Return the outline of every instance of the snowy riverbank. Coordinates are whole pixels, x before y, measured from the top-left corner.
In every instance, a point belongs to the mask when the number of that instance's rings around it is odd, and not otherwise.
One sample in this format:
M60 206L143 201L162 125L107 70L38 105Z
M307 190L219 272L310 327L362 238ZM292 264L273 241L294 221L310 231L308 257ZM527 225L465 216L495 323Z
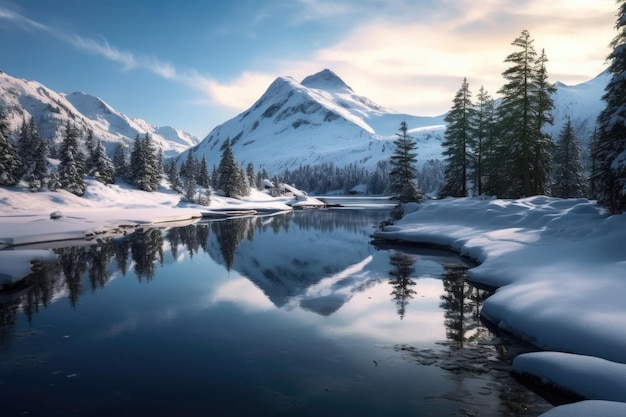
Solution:
M626 362L626 308L626 215L609 216L593 202L582 199L563 200L540 196L519 200L508 200L469 198L432 201L407 208L403 218L375 234L380 238L445 245L478 261L480 265L469 271L472 281L499 288L497 292L484 303L482 315L500 328L512 333L553 354L523 354L514 361L514 369L570 390L592 400L626 401L626 374L623 370ZM588 415L591 407L595 416L614 416L616 410L626 416L626 403L597 401L580 403L566 407L567 416ZM558 407L546 414L552 416L564 415Z
M275 198L256 190L247 198L240 200L212 195L210 206L203 206L180 203L180 194L164 188L156 192L144 192L127 185L105 185L89 179L87 191L82 198L65 191L31 193L24 187L0 187L0 248L14 245L18 249L25 249L28 244L66 240L80 240L90 237L96 237L111 233L123 233L144 225L171 224L175 222L193 222L206 217L221 218L249 213L271 213L291 210L299 206L313 207L325 205L321 201L306 196L293 188L293 196ZM29 272L32 261L43 262L52 258L47 251L20 250L0 253L0 286L14 282L24 277ZM57 218L51 218L53 212Z

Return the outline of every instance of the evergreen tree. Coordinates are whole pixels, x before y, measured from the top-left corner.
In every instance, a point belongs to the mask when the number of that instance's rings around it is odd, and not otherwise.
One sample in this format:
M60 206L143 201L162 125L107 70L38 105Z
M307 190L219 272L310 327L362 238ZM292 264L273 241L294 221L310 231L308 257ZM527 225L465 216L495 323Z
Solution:
M192 177L187 177L183 185L183 192L182 201L189 202L195 202L196 198L197 190L197 185L195 179Z
M88 129L87 134L85 138L85 147L86 151L85 168L88 175L93 176L94 169L98 156L99 149L97 148L92 129Z
M128 180L129 174L129 169L126 157L125 145L121 144L117 146L113 159L113 163L116 177L123 179Z
M417 176L417 170L416 166L417 158L417 146L412 137L408 135L408 126L404 120L400 125L399 132L396 139L394 141L395 149L390 158L391 169L389 174L390 178L390 191L399 195L400 201L404 202L411 201L419 201L421 198L419 191L414 181Z
M131 164L130 168L131 174L131 181L136 185L138 189L151 192L156 190L160 184L161 174L159 170L159 164L157 160L156 150L150 136L147 132L145 136L142 140L137 134L131 154Z
M33 169L35 154L35 148L29 128L29 123L27 123L26 119L23 119L18 136L18 153L22 166L22 170L20 173L20 177L24 176L28 176L29 172Z
M511 44L519 49L507 57L505 61L513 65L502 73L506 83L498 92L503 96L498 111L500 122L500 133L501 141L491 156L499 160L498 169L506 168L506 172L491 171L489 175L499 175L501 197L518 197L546 193L549 187L548 178L550 163L551 148L547 141L547 137L541 130L551 119L552 102L550 96L553 87L547 82L547 74L545 70L545 54L538 58L528 31L524 30Z
M161 181L162 169L161 171L162 163L163 162L159 161L158 152L150 135L147 132L143 140L142 149L144 153L144 159L145 166L144 170L145 174L145 181L142 187L138 187L147 191L154 191L158 189Z
M10 131L4 110L0 107L0 185L7 185L9 186L16 185L19 181L22 170L22 164L17 151L14 146L11 137Z
M127 180L136 185L139 178L143 178L145 165L144 159L144 152L142 148L143 143L138 133L133 143L132 149L130 155L130 163L128 167L128 175Z
M33 164L27 175L26 180L28 183L30 191L34 192L41 191L44 187L49 178L48 171L48 142L41 138L34 124L31 119L29 127L33 149Z
M484 185L484 181L487 171L485 167L485 162L489 157L489 153L493 144L496 139L496 120L495 111L496 107L494 101L482 85L476 98L475 110L471 122L471 139L470 144L472 161L470 168L470 179L473 185L473 192L477 195L481 195L485 192Z
M221 191L225 197L240 197L244 195L241 194L241 181L242 177L240 168L237 164L230 144L230 140L226 139L225 144L218 168L217 167L218 175L217 189Z
M115 181L115 167L113 163L106 153L106 149L102 144L99 139L95 138L92 145L93 149L92 156L92 171L90 174L98 181L104 184L113 184Z
M197 162L193 155L193 151L191 148L187 153L186 159L181 166L180 171L180 176L185 178L192 177L195 179L199 170Z
M609 64L608 71L611 75L611 79L605 88L604 94L602 98L605 103L605 107L598 116L598 133L592 156L596 162L596 168L592 178L592 186L596 192L598 203L608 208L611 213L622 213L626 208L626 79L624 75L626 71L626 0L619 0L617 18L615 27L618 33L610 44L613 49L608 58Z
M585 187L584 178L584 170L581 158L581 146L578 138L575 132L570 117L560 133L555 149L553 159L554 165L554 170L552 176L552 192L553 196L563 198L579 198L584 196Z
M259 186L256 180L256 176L254 166L252 162L247 163L246 171L246 175L248 179L251 188L258 188Z
M59 182L62 188L78 196L82 196L87 188L84 180L84 172L85 165L82 152L80 152L78 145L78 130L67 121L62 145L59 165L58 170L59 178Z
M467 189L469 165L470 165L469 151L469 147L471 143L471 125L474 115L474 110L468 83L466 78L464 78L462 85L456 94L453 101L453 106L444 119L447 124L442 144L446 165L444 176L444 183L439 196L465 197L468 193Z
M181 182L178 170L175 159L171 159L165 166L165 172L167 179L170 183L171 188L177 192L181 192Z
M197 176L197 184L205 188L208 188L210 184L210 180L207 161L205 155L203 155L198 169Z

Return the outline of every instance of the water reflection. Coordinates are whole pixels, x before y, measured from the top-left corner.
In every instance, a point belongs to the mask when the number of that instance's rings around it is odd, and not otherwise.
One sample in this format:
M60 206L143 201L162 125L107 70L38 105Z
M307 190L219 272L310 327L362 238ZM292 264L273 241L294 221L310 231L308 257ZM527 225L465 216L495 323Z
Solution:
M181 227L144 229L127 236L101 239L77 246L54 249L59 263L34 272L23 287L0 299L0 344L9 355L0 358L0 370L7 371L6 381L20 380L22 374L11 367L24 349L40 353L37 347L42 339L58 363L67 364L65 376L76 374L76 368L83 369L84 389L80 395L69 389L55 395L84 403L82 410L97 399L89 389L104 386L102 402L133 404L165 398L173 386L185 388L177 391L186 407L212 399L223 416L229 414L229 407L248 407L246 415L263 409L259 404L272 406L261 415L282 415L266 394L272 392L292 415L318 414L335 415L347 405L363 414L377 406L381 415L419 415L431 410L462 410L458 415L518 415L509 411L528 403L546 405L522 389L512 388L507 363L513 348L503 339L494 337L480 321L479 310L488 293L467 284L463 260L438 251L369 244L369 236L376 225L387 216L385 212L352 210L319 210L264 217L250 217L188 225ZM25 376L23 386L31 386L33 380L47 390L50 375L57 371L52 366ZM236 392L251 400L249 405L224 402ZM29 327L41 332L36 343L24 345ZM70 332L75 345L58 340ZM126 374L138 379L138 384L125 383ZM21 315L27 318L29 326L19 325ZM62 328L42 329L48 323ZM70 378L57 386L68 387Z

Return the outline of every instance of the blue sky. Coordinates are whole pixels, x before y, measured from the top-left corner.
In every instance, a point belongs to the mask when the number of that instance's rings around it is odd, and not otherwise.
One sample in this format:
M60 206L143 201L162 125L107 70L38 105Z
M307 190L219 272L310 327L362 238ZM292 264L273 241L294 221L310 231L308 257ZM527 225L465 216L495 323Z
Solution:
M593 78L605 69L609 43L615 34L614 26L617 7L614 0L323 0L231 0L156 2L149 0L0 0L0 69L15 77L35 80L59 92L82 91L99 97L131 118L139 117L157 126L170 125L204 137L211 129L251 106L277 76L291 76L298 80L329 67L358 93L381 105L414 115L438 115L447 111L465 76L475 96L482 85L494 96L501 86L506 56L514 50L510 43L526 28L534 39L536 50L546 49L550 80L574 84Z

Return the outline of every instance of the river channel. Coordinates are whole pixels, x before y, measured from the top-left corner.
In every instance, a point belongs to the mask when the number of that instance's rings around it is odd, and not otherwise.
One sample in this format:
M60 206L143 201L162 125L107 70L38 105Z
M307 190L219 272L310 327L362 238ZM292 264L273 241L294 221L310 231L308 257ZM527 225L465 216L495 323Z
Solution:
M378 224L389 217L391 206L383 200L340 200L345 207L187 224L179 227L147 228L125 236L53 246L59 262L32 274L24 286L0 294L0 411L3 416L537 416L553 406L517 382L509 373L512 356L529 348L493 333L479 320L480 307L490 292L471 286L464 277L470 262L452 253L427 248L373 244L370 235Z

